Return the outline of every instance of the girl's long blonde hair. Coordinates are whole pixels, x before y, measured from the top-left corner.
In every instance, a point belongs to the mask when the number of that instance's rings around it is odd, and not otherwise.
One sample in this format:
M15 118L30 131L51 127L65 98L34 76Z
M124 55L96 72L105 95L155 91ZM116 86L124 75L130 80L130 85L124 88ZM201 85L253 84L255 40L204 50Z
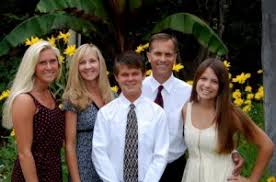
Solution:
M3 127L7 128L9 129L13 127L11 111L12 109L12 105L15 98L20 94L29 92L33 89L34 83L35 69L37 64L39 60L40 53L45 50L48 49L52 49L56 55L57 59L60 55L60 53L58 49L54 47L52 47L50 43L46 41L39 41L39 42L32 45L27 49L24 55L20 64L14 80L11 89L10 94L6 101L4 105L3 112L3 119L2 123ZM59 71L58 78L61 74L61 65L59 62Z
M86 108L87 106L93 102L89 96L89 92L85 85L84 81L81 76L78 69L79 65L79 62L83 59L84 55L91 53L95 53L97 56L100 66L99 75L97 79L98 79L98 86L100 90L101 95L105 103L105 104L109 102L113 99L113 95L110 86L109 81L107 75L107 70L106 66L105 61L99 49L95 45L91 44L83 44L78 48L71 61L69 70L69 74L67 84L63 95L63 99L73 104L77 109L82 110Z

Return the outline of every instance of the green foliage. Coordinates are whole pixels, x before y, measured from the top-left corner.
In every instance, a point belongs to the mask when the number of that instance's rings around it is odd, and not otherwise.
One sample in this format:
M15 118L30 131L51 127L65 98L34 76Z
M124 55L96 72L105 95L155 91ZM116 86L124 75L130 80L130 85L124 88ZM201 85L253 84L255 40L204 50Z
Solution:
M0 148L0 157L1 155L0 164L0 181L11 181L10 178L11 173L14 162L14 161L16 158L16 146L14 136L9 136L7 137L3 137L3 140L4 138L6 142L3 147Z
M219 56L222 56L228 54L228 50L226 46L225 46L223 42L216 34L204 21L193 15L188 13L177 13L167 17L158 23L156 24L151 33L156 33L161 31L165 29L170 29L184 33L188 34L192 34L198 41L202 46L207 47L210 52L215 53ZM149 35L147 35L148 39Z
M257 147L254 145L247 142L244 137L242 137L239 145L238 150L242 156L244 158L245 162L242 172L243 177L244 176L248 176L250 175L253 168L254 167L257 154ZM250 117L254 120L257 125L263 129L264 129L264 114L263 103L258 103L254 102L253 105L252 110L248 113ZM265 172L263 176L260 181L261 182L266 182L266 180L269 176L268 172Z
M156 31L164 31L168 29L194 35L198 42L212 52L221 56L227 54L227 49L221 40L211 28L199 18L193 15L180 13L174 14L174 12L160 12L159 20L155 22L151 19L152 12L144 11L151 8L154 10L155 3L163 2L159 0L151 0L150 4L143 1L124 0L116 1L86 0L77 1L75 0L62 0L58 1L46 0L40 0L36 8L37 12L36 15L26 20L14 28L0 43L0 56L7 54L10 49L20 44L26 39L32 36L42 36L54 30L67 29L71 29L89 37L95 37L105 43L105 48L113 58L114 53L120 52L130 48L130 44L133 44L133 39L141 40L145 33L152 33L153 31L148 31L156 24L159 26L153 30ZM148 28L141 31L137 30L137 27L143 27L148 23ZM192 29L194 31L183 31ZM184 17L187 21L183 21Z

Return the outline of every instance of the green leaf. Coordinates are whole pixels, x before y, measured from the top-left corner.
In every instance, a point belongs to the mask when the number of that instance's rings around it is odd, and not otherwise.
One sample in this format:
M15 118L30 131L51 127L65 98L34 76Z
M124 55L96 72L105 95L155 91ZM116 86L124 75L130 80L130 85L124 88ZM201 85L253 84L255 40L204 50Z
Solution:
M151 32L152 33L156 33L166 29L170 29L184 33L194 35L197 40L202 46L207 47L210 52L215 53L219 56L225 55L228 54L228 50L224 43L223 42L219 37L204 21L197 17L191 14L187 13L178 13L169 16L157 23ZM145 38L148 39L150 35L149 33Z
M76 8L79 12L83 11L84 13L99 19L101 19L105 22L108 18L107 14L106 9L102 0L40 0L36 7L37 11L44 13L49 13L58 11L62 11L69 8L72 9Z
M0 43L0 57L8 52L10 48L15 47L20 44L24 42L26 39L31 37L32 36L39 36L44 35L50 32L50 30L57 29L64 29L62 28L70 29L74 30L78 32L81 32L88 35L91 31L96 31L96 27L88 21L69 15L62 13L52 13L54 14L39 16L35 16L23 22L13 29Z
M142 0L130 0L129 3L129 8L130 12L136 11L134 10L137 9L141 7L142 5Z

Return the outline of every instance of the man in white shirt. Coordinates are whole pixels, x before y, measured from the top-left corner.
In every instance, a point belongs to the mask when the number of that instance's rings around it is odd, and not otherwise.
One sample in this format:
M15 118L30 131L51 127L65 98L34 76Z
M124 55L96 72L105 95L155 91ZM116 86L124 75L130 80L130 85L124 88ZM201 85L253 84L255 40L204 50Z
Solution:
M176 62L177 58L179 58L178 51L179 53L177 39L171 35L164 33L157 33L152 36L149 42L149 51L147 54L148 61L150 62L152 70L152 75L147 77L143 82L142 95L154 101L157 98L159 85L162 85L161 93L162 97L162 104L168 119L168 123L170 139L170 144L168 156L168 163L160 181L163 182L181 182L186 161L184 155L186 148L184 141L183 128L183 122L181 114L182 107L189 99L191 91L191 86L186 83L185 82L174 77L172 70L173 66ZM243 160L238 154L234 159L236 164L234 172L239 173L243 164Z
M163 85L163 90L161 91L163 99L163 107L167 115L168 121L170 140L170 144L168 158L168 164L162 177L161 181L172 182L170 181L176 182L181 181L184 169L185 163L184 153L186 149L184 142L183 133L183 123L181 115L181 110L185 102L189 99L191 91L191 86L186 83L185 82L174 77L172 70L173 66L176 62L177 56L177 42L176 38L168 34L164 33L159 33L152 36L150 40L149 51L147 54L148 59L151 65L152 71L152 75L147 77L143 82L142 91L143 95L154 101L157 95L159 85Z
M141 95L141 89L145 71L143 65L142 58L133 51L124 53L115 59L114 68L114 75L122 91L119 97L103 107L98 112L93 135L93 141L92 158L97 172L104 182L129 182L127 181L159 182L167 163L167 157L169 146L169 137L168 124L164 110L156 104ZM137 149L127 149L127 137L129 120L130 106L134 108L136 116L131 118L135 118L138 126L138 140L134 139L136 135L132 138L132 142L137 141L132 147L138 145ZM126 163L134 159L136 163L126 169ZM138 151L134 155L130 155L126 159L126 154L130 151ZM134 169L134 175L128 173ZM134 129L131 134L136 133ZM132 175L131 179L127 178Z

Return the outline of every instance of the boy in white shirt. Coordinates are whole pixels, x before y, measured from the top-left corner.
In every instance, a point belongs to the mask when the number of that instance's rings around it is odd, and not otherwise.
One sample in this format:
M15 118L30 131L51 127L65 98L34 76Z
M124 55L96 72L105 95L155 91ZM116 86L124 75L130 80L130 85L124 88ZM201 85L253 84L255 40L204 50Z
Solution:
M127 182L133 181L154 182L159 182L167 163L167 157L169 146L169 135L167 118L163 109L153 102L141 95L142 82L145 76L145 69L143 63L142 58L133 51L129 51L122 54L115 59L114 68L115 77L122 91L119 97L103 107L99 110L94 130L92 156L96 170L101 178L105 182L118 182L122 181Z

